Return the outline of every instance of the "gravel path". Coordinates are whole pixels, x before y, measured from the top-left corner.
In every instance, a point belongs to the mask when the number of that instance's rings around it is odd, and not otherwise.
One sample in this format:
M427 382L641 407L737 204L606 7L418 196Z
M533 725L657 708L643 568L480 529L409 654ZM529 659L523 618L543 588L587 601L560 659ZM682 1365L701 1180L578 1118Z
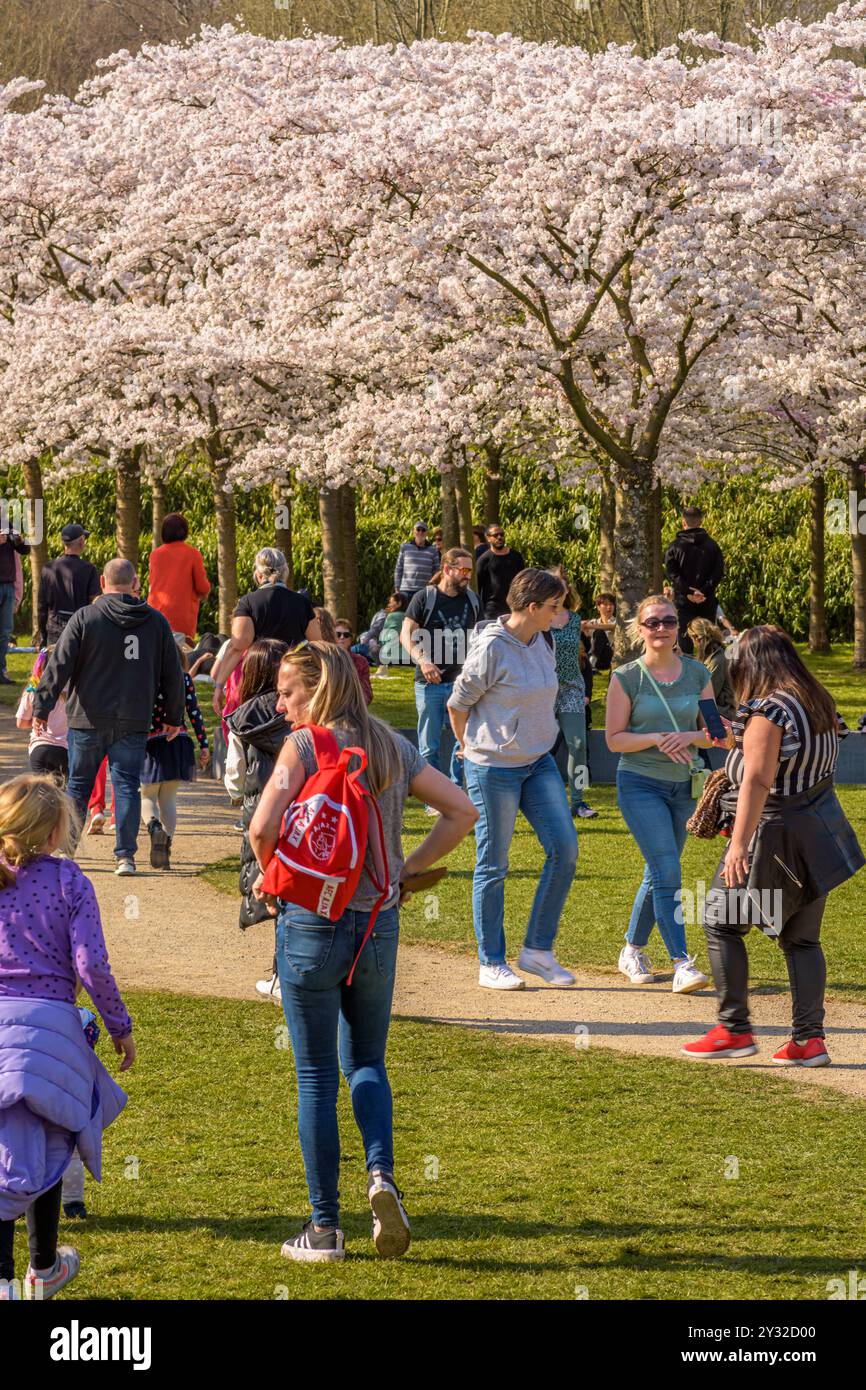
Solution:
M113 968L122 987L233 998L252 998L254 981L270 972L273 936L267 923L243 933L238 930L236 904L196 876L201 867L234 853L240 837L231 829L235 816L220 785L207 778L182 789L171 873L149 869L144 835L140 843L139 872L134 879L114 876L113 837L88 837L81 842L78 860L97 888ZM484 1029L530 1040L570 1046L579 1055L587 1047L606 1047L629 1053L679 1058L680 1043L701 1033L715 1021L712 989L688 996L672 996L669 975L650 987L632 987L621 975L579 972L575 988L528 987L525 991L501 994L477 988L477 965L472 955L406 944L400 950L395 1012L404 1018ZM773 1067L769 1055L789 1034L788 995L767 990L752 996L760 1051L755 1057L725 1064L773 1074L797 1086L825 1085L853 1097L866 1098L866 1007L830 1001L827 1034L833 1067L820 1069ZM24 736L16 730L9 710L0 708L0 776L5 779L27 768ZM466 937L472 941L470 905L466 902Z

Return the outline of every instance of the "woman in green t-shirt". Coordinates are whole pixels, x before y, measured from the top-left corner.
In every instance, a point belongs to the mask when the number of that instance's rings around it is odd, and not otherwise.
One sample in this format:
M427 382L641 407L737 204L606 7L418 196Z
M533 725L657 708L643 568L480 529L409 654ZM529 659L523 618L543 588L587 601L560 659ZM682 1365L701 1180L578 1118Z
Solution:
M645 873L636 895L618 968L634 983L649 983L654 977L645 949L656 921L674 967L673 992L689 993L709 983L688 953L681 904L681 856L686 837L686 822L694 811L690 767L695 759L695 748L715 746L705 729L699 727L698 699L714 697L710 672L699 662L675 651L678 623L675 606L663 596L654 595L643 600L629 631L635 643L643 641L643 657L618 667L612 674L607 699L606 740L611 751L621 753L617 774L617 803L645 861Z

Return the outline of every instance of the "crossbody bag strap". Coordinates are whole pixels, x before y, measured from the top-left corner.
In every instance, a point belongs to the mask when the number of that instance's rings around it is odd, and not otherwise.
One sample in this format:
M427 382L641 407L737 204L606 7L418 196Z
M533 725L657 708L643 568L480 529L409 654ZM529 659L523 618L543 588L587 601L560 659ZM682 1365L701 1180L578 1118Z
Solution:
M639 658L638 665L653 687L665 708L676 732L686 732L680 729L677 721L660 687L650 673L643 659ZM702 770L693 751L690 766L690 771Z

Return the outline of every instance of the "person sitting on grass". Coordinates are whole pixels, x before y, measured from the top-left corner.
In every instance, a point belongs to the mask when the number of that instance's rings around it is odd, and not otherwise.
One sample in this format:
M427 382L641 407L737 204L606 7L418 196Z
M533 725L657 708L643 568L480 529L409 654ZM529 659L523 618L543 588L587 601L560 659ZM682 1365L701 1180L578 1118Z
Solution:
M374 676L381 679L389 679L388 667L410 662L410 658L404 653L400 638L407 602L405 595L399 591L394 591L389 597L386 605L387 611L380 634L378 659L380 664Z
M50 1299L77 1275L81 1263L77 1249L58 1245L62 1181L76 1147L96 1180L101 1176L102 1133L121 1111L127 1099L88 1045L75 1001L80 979L101 1016L126 1071L137 1056L130 1020L110 968L94 886L69 857L77 835L72 803L50 778L25 774L0 786L0 1067L5 1083L0 1094L0 1129L3 1160L0 1164L0 1301L18 1298L14 1260L14 1222L26 1211L31 1260L22 1285L25 1299Z
M368 713L354 666L346 652L331 644L314 642L288 652L280 663L278 708L293 725L310 723L331 730L339 746L360 746L369 760L361 779L378 801L391 889L376 918L375 931L358 957L372 911L379 900L372 843L368 844L365 869L353 899L340 919L333 921L287 902L278 904L277 957L282 999L297 1072L298 1129L313 1212L300 1233L283 1244L282 1255L300 1262L342 1261L346 1244L339 1223L340 1144L336 1109L341 1066L346 1077L365 1148L368 1196L373 1212L373 1241L380 1256L399 1256L409 1247L409 1224L395 1180L392 1100L385 1059L397 958L399 906L415 875L428 870L462 841L477 817L466 795L426 762L408 741ZM250 827L250 842L263 870L277 847L283 816L318 767L310 731L294 729L286 739ZM440 814L425 839L404 861L401 832L408 795L435 807ZM351 986L346 982L356 960Z
M369 664L363 656L351 650L354 637L351 626L346 619L334 619L329 610L323 607L317 607L315 611L318 618L321 631L321 640L336 644L348 653L358 675L367 705L372 704L373 694L370 678Z

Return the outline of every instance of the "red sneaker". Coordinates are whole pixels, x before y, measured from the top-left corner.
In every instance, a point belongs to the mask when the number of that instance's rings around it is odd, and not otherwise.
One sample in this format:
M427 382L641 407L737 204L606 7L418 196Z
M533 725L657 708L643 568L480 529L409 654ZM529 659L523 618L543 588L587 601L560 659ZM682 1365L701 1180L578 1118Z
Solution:
M830 1065L831 1061L823 1038L810 1038L804 1044L798 1044L792 1039L781 1048L773 1054L772 1060L776 1065L817 1067Z
M682 1047L682 1052L694 1060L711 1060L717 1058L738 1058L755 1054L758 1050L751 1033L734 1034L722 1025L717 1025L701 1038Z

